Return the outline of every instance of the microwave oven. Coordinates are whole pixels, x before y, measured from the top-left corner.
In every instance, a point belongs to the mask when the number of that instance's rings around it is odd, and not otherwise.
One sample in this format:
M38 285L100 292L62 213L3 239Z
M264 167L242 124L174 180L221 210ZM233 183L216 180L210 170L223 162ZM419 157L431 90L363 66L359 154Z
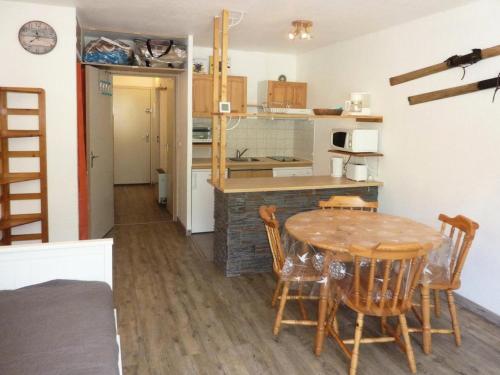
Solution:
M192 142L195 143L211 143L212 141L211 129L210 127L200 126L195 126L194 128L193 126L192 138Z
M339 130L335 129L331 131L330 144L333 149L354 152L378 152L378 130L374 129L345 129Z

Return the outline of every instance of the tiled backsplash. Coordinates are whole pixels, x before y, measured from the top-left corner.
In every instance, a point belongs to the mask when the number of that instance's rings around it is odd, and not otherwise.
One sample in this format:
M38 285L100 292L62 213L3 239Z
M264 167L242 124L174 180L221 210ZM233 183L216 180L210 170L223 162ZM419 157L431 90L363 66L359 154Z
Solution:
M227 131L227 156L234 156L237 150L241 151L248 148L245 156L253 156L260 157L277 155L290 156L311 160L313 159L314 128L313 123L305 120L295 121L286 120L250 119L241 119L236 127L238 119L232 119L228 124L228 129L234 128ZM195 123L203 124L204 126L208 125L206 120L193 119Z

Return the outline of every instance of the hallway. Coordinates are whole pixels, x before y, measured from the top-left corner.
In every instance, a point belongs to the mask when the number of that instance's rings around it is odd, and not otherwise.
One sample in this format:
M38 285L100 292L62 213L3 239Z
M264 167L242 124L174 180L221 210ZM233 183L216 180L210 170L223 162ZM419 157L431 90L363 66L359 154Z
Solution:
M170 218L154 201L154 191L146 185L116 187L116 225L114 231L114 295L117 308L124 370L124 375L256 374L347 374L347 361L336 344L328 339L321 357L317 358L312 352L314 333L310 327L284 327L276 340L272 334L274 311L269 305L275 281L269 273L226 279ZM425 356L420 347L421 336L414 335L413 345L419 374L497 374L500 354L500 328L461 307L459 314L463 329L463 345L457 349L451 336L434 335L433 355ZM359 374L409 374L404 353L395 349L391 343L380 345L365 345L360 348ZM340 317L340 326L344 335L353 335L353 315L343 310ZM378 321L373 318L366 320L366 333L378 333ZM444 313L435 325L449 325L448 315ZM298 316L295 306L291 303L287 311L289 316Z

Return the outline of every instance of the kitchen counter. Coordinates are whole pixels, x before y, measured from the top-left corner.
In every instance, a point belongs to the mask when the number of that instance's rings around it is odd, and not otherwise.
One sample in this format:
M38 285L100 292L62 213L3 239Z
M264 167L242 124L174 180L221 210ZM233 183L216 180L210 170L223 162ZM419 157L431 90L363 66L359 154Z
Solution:
M258 212L261 205L274 205L278 206L277 215L281 224L297 213L318 208L318 201L328 199L333 195L351 195L360 196L367 201L377 201L378 195L378 190L382 183L377 181L363 182L358 182L342 178L335 178L328 176L309 176L305 177L264 177L229 179L225 181L225 187L221 189L215 188L214 227L214 261L226 276L236 276L247 273L268 272L272 270L272 258L265 229Z
M233 169L264 169L296 167L308 167L312 166L312 161L298 158L295 158L300 161L286 162L282 162L278 161L265 157L256 157L260 161L247 162L245 161L241 162L237 162L226 159L226 167ZM211 169L211 158L192 158L192 169Z
M216 188L225 193L259 192L304 190L323 189L355 188L360 187L375 187L382 186L384 183L377 181L356 181L350 180L344 177L339 178L328 176L296 176L292 177L262 177L248 178L226 179L224 188Z

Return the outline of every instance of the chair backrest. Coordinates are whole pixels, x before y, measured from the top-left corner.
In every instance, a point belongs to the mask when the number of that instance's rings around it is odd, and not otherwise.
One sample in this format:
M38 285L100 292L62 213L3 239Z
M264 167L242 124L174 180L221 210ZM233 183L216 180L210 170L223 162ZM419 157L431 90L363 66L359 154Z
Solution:
M416 243L406 244L380 244L373 248L367 248L355 245L351 247L350 252L354 257L354 262L353 280L349 294L351 302L359 308L370 311L378 311L378 315L385 315L384 311L389 315L397 315L405 312L411 307L414 290L417 286L426 263L426 253L428 248Z
M273 269L276 274L280 273L282 269L285 259L284 252L282 247L280 234L279 229L279 222L276 218L275 214L276 210L276 206L270 205L272 206L261 206L259 209L259 214L265 225L269 243L273 258Z
M345 209L349 210L358 209L372 212L376 212L378 208L378 202L368 202L364 200L358 196L332 196L329 200L325 201L319 201L319 207L323 209Z
M451 248L449 268L451 278L450 280L452 285L458 285L463 267L474 238L476 231L479 227L477 223L462 215L455 216L454 219L443 214L439 214L439 219L442 223L441 228L441 233L449 236L451 243ZM447 232L447 226L449 229Z

